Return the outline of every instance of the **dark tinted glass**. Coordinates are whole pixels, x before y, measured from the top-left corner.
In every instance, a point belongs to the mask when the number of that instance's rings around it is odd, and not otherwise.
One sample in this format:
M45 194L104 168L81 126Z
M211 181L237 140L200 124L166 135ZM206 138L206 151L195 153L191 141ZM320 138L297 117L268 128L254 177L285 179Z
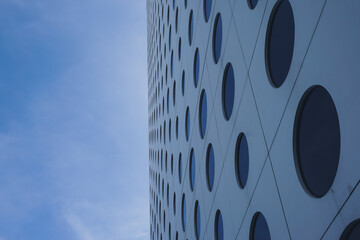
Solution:
M168 87L167 94L167 113L169 113L169 89ZM164 130L165 130L165 129L164 128ZM165 131L164 132L165 134Z
M170 69L171 77L173 77L173 49L171 53L171 58Z
M190 172L189 170L190 177L189 175L190 179L190 185L191 191L193 191L195 182L195 156L194 149L191 149L190 156Z
M173 87L173 104L175 107L176 99L176 83L174 80Z
M207 122L207 101L206 94L205 90L203 90L201 95L200 102L200 111L199 115L200 133L202 139L205 135Z
M178 116L176 119L176 138L178 138Z
M182 157L180 152L179 156L178 169L179 182L181 185L182 177Z
M294 129L294 149L296 164L298 168L298 172L307 190L313 195L317 197L321 197L329 191L335 178L338 166L340 153L340 129L337 111L334 103L330 95L327 90L320 86L313 86L306 91L301 100L297 111Z
M171 156L171 174L173 174L173 153Z
M171 48L171 26L170 24L169 33L169 51Z
M224 240L224 236L223 221L222 216L220 210L217 210L216 216L215 219L215 228L214 226L215 234L215 240Z
M213 55L215 63L217 63L219 59L221 51L222 41L222 19L220 13L218 13L215 20L213 36Z
M244 188L246 184L248 176L249 164L249 154L248 145L246 137L243 133L240 133L237 140L235 154L235 167L236 175L238 183L241 188Z
M194 84L196 88L198 84L199 75L199 71L200 65L199 60L200 62L199 57L199 52L198 47L195 52L194 59L193 68L193 72Z
M188 142L190 131L190 117L189 108L188 106L186 110L185 123L185 131L186 139Z
M182 84L181 82L182 88L182 94L184 97L185 85L185 71L183 71L182 76Z
M270 232L265 218L262 213L258 212L254 215L254 216L252 220L250 234L250 240L271 240Z
M181 37L179 38L178 49L178 57L180 61L181 58Z
M295 32L295 26L293 13L292 8L288 0L282 0L277 3L272 11L268 27L266 39L266 53L267 71L271 82L274 87L280 87L286 79L291 63L293 55Z
M204 13L205 21L207 22L209 19L211 12L212 4L212 0L204 0Z
M176 194L174 191L173 200L173 210L175 216L176 213Z
M178 29L178 7L176 8L175 21L175 30L177 33Z
M192 44L193 32L193 11L191 10L189 17L189 21L188 32L189 42L190 46Z
M248 5L250 9L254 9L256 6L258 2L258 0L248 0Z
M228 63L225 69L224 76L223 75L222 94L222 103L224 115L225 119L228 120L230 119L233 109L234 100L235 88L235 83L233 67L232 67L231 63Z
M214 152L213 148L211 144L210 143L207 150L206 163L206 170L207 182L209 190L212 191L213 186L214 182L215 167L214 156Z
M360 239L360 219L357 219L348 225L341 236L340 240L356 240Z
M183 231L185 231L186 225L186 203L185 194L183 194L182 201L182 213L181 215L182 219L182 223Z
M200 207L198 201L196 201L195 204L195 210L194 214L195 222L194 220L195 226L195 231L196 239L199 239L201 230L201 224Z
M171 119L169 119L169 143L171 140ZM164 164L166 164L165 168L166 166L166 172L167 170L167 162Z

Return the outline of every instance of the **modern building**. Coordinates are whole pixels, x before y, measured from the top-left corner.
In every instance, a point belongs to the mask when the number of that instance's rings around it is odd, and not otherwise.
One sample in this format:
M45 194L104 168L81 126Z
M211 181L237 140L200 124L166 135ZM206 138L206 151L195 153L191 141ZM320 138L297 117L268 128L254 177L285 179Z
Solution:
M149 161L150 183L150 229L151 239L299 239L360 239L360 93L360 1L353 0L147 0L148 28Z

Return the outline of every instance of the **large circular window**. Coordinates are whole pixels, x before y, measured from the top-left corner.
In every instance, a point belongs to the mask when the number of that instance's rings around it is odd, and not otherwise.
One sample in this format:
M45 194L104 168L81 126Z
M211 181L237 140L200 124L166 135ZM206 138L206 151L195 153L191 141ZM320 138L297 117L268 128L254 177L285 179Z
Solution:
M195 87L197 87L199 78L200 60L199 59L199 52L198 47L195 52L194 58L193 69L193 73L194 83Z
M215 240L223 240L224 238L224 234L223 221L222 216L220 210L217 210L215 218L214 230Z
M190 13L189 17L188 32L189 43L190 45L192 44L193 34L193 10L191 10Z
M205 21L208 22L211 12L212 4L212 0L204 0L203 3L204 3L203 7L204 13Z
M214 60L216 64L217 63L219 59L221 51L222 41L222 19L220 13L218 13L215 20L213 34L212 47Z
M254 216L251 223L250 236L250 240L271 240L270 232L265 218L262 213L258 212L254 215Z
M186 225L186 201L185 194L183 194L181 208L181 213L182 223L183 231L185 231Z
M186 139L188 142L190 131L190 118L189 107L187 107L185 117L185 133Z
M195 190L194 189L195 181L195 155L193 147L190 152L190 169L189 169L190 187L191 191Z
M212 191L214 182L215 169L215 165L214 152L212 144L209 144L207 149L206 160L206 173L207 183L209 191Z
M206 93L204 89L203 88L200 99L199 117L200 132L201 138L204 138L206 130L207 120L207 102Z
M281 86L285 80L289 71L293 55L294 44L295 34L295 26L293 13L291 5L288 0L279 0L275 5L272 11L268 25L267 29L266 40L266 49L265 54L266 60L266 64L268 76L272 85L277 88Z
M229 120L231 116L233 109L235 90L235 83L233 67L232 66L229 62L226 66L224 73L222 87L222 104L224 116L226 120Z
M334 103L330 95L326 89L320 86L311 86L305 93L301 99L297 110L294 128L294 156L298 174L304 188L311 194L316 197L322 197L329 191L335 178L338 166L340 153L340 126L337 111Z
M340 240L356 240L360 239L360 219L356 219L358 220L355 220L348 225L342 234L340 238Z
M249 166L249 154L248 145L246 137L243 133L240 133L237 139L236 145L235 156L235 168L237 181L240 188L244 188L246 184L248 176Z

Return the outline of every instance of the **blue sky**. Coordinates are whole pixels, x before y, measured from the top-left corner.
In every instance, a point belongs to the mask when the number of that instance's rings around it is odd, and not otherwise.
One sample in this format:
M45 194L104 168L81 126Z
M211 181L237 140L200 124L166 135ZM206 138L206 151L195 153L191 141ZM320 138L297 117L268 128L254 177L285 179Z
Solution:
M146 0L0 0L0 240L27 239L82 239L86 240L149 239L148 168L147 87L146 52Z

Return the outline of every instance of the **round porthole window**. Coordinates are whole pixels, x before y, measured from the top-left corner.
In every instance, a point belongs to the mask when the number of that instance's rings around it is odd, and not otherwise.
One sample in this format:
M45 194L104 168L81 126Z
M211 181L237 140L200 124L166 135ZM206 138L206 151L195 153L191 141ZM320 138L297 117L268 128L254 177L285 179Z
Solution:
M224 240L224 236L223 219L220 210L217 210L215 218L214 230L215 240Z
M248 145L246 137L243 133L240 133L237 139L236 145L235 156L235 166L236 176L239 187L243 189L245 186L247 181L249 168L249 154Z
M235 88L235 83L233 67L232 66L229 62L226 66L224 73L222 87L222 104L224 116L226 120L229 120L231 116L233 109L234 102Z
M215 159L214 152L212 144L209 144L207 149L206 160L206 171L207 183L209 191L212 191L214 183L215 167Z
M206 93L204 89L203 89L201 94L200 101L199 116L200 134L201 138L204 138L206 130L207 122L207 102Z
M185 133L186 139L188 142L190 131L190 118L189 107L187 107L185 117Z
M342 234L340 238L340 240L356 240L360 239L360 219L356 219L358 220L355 220L348 225Z
M193 147L190 152L190 169L189 173L190 183L190 188L192 192L194 190L195 182L195 155Z
M181 214L182 223L183 231L185 231L186 225L186 201L185 194L183 194L181 208L182 209Z
M258 212L253 216L253 218L251 223L250 234L250 240L271 240L270 232L265 218L262 213Z
M309 88L305 93L301 99L297 110L294 127L293 144L294 142L294 155L298 176L305 190L312 195L316 197L322 197L329 191L335 179L339 162L340 152L340 126L336 107L331 96L326 89L321 86L317 85Z
M201 220L200 209L199 202L197 201L195 202L194 217L194 225L195 223L194 227L196 239L199 239L201 230Z
M255 8L258 2L258 0L247 0L249 8L252 10Z
M213 53L214 62L217 63L220 57L222 42L222 19L220 13L218 13L216 17L214 26L213 35L212 47Z
M212 0L204 0L203 3L203 8L205 20L207 23L210 17L212 5Z
M199 52L198 47L195 52L194 58L193 69L193 73L194 83L195 87L197 87L199 78L200 62L199 56Z
M268 25L267 29L265 53L267 73L271 84L277 88L281 86L284 82L288 74L292 60L294 47L295 33L295 25L293 13L291 5L288 0L279 0L275 5L272 11Z

